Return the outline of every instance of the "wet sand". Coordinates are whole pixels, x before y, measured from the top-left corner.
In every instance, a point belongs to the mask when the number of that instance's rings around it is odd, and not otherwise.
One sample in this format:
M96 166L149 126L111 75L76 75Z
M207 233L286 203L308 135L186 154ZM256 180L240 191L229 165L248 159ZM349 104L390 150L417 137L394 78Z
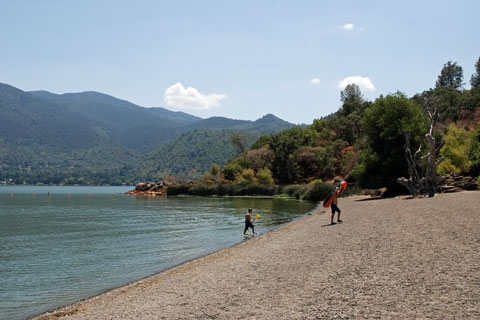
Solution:
M343 223L330 226L330 212L325 209L235 246L181 265L158 274L94 297L39 316L34 319L306 319L480 319L480 192L441 194L429 199L407 199L401 198L374 200L359 196L339 199Z

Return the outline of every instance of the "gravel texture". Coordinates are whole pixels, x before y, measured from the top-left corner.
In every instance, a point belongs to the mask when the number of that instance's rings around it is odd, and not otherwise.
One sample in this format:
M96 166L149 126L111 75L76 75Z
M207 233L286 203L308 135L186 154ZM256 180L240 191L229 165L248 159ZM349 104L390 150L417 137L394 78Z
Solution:
M480 319L480 191L437 195L433 198L413 199L399 198L375 200L358 196L339 199L339 206L342 211L342 224L330 225L330 210L320 209L313 214L235 246L192 261L158 274L94 297L39 316L34 319L305 319Z

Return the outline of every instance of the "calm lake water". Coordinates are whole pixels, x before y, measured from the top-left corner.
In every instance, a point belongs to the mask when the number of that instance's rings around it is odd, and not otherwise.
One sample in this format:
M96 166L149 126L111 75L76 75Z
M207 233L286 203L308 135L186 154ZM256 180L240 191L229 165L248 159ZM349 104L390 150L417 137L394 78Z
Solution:
M254 214L261 213L260 217L255 223L257 232L263 233L309 212L316 208L315 203L284 200L241 198L151 198L127 196L122 194L133 187L56 187L0 186L0 319L22 319L105 291L109 289L158 272L186 261L243 241L244 214L248 207L254 208Z

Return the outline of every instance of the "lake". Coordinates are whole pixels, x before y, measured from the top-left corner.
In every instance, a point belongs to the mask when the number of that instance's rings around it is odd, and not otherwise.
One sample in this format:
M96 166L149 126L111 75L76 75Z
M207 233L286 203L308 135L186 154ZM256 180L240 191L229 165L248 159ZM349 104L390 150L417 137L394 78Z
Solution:
M263 233L308 213L317 208L315 203L281 199L177 197L137 197L124 195L131 187L67 187L37 186L0 186L0 319L21 319L98 294L112 288L153 274L195 258L244 241L243 233L245 212L250 207L254 209L253 215L260 213L260 217L255 223L257 233Z

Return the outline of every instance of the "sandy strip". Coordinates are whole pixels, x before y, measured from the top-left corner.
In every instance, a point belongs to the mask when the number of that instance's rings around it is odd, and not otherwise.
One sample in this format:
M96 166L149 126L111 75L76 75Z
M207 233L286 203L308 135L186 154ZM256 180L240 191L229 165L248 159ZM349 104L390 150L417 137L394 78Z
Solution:
M38 316L36 319L205 319L480 319L480 192L463 192L454 194L442 194L430 199L388 199L363 201L361 197L341 198L338 204L342 211L343 224L329 226L330 212L319 212L235 246L187 263L159 274L78 303Z

